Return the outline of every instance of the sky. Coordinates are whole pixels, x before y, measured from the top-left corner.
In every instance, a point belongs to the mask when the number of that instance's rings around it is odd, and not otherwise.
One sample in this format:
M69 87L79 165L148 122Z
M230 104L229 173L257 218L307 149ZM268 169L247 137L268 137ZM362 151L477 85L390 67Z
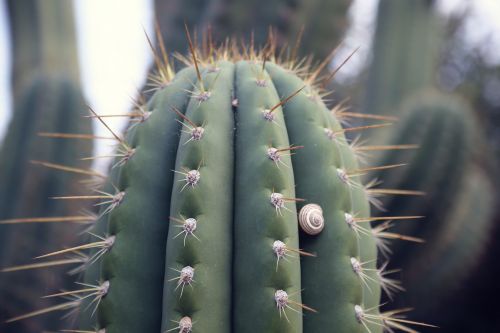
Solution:
M99 114L119 114L129 111L132 99L142 85L152 58L145 36L144 30L151 36L153 12L151 1L137 0L74 0L75 8L82 82L85 95L90 106ZM484 52L485 58L491 64L500 64L500 0L439 0L438 5L439 11L447 15L460 13L471 5L473 15L468 19L464 33L470 48L479 48ZM347 35L345 46L334 61L334 65L344 59L346 55L360 45L360 50L336 77L339 81L352 79L361 71L369 59L369 53L378 0L355 0L348 16L352 23ZM10 79L10 63L9 42L5 0L0 5L0 141L3 137L11 114ZM107 154L112 148L102 143L97 146L96 155ZM114 119L111 123L112 128L120 132L126 120ZM96 121L94 125L97 135L107 135L106 130ZM98 170L106 169L106 160L99 160L95 166Z

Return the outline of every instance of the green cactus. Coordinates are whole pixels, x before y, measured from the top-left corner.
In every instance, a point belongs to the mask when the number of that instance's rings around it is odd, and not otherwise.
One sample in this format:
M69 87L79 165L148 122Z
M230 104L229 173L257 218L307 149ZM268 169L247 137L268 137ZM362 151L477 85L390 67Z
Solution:
M0 219L4 220L21 216L26 217L40 217L76 215L83 206L77 202L57 202L49 198L62 192L82 193L81 185L77 183L81 177L66 174L61 176L55 171L40 166L30 165L30 160L49 161L58 165L69 165L75 167L80 167L90 164L77 161L81 154L92 155L90 143L63 141L38 137L39 132L91 133L91 125L89 121L82 118L85 113L85 106L80 91L74 84L63 77L42 76L35 80L24 96L20 97L21 104L17 106L1 151L0 168ZM31 258L53 249L54 244L73 245L77 239L74 226L56 226L48 224L31 224L27 225L0 225L1 268L22 264L24 258ZM41 270L35 273L15 272L1 275L1 306L4 319L37 306L55 302L41 300L39 294L48 288L69 287L72 278L60 274L55 276L49 272ZM46 328L47 322L25 322L32 330Z
M393 228L394 232L425 240L423 244L413 244L395 239L390 246L394 252L389 269L402 268L403 286L407 291L404 296L397 297L394 304L399 307L415 306L420 319L428 317L440 302L445 300L460 282L471 273L474 262L477 262L488 238L493 210L492 205L493 191L488 183L488 179L479 168L475 160L478 130L471 111L463 100L455 96L429 91L424 91L408 100L402 108L401 117L388 143L395 145L406 143L419 144L419 150L395 150L382 155L379 162L384 163L393 163L408 162L409 166L393 171L390 177L380 174L373 175L387 188L422 191L425 195L416 197L412 196L399 196L382 200L385 207L395 215L417 215L426 217L417 222L399 223ZM430 294L434 296L433 301L429 301Z
M360 169L353 149L344 136L344 130L335 116L323 103L308 70L268 53L270 46L260 52L222 48L210 54L194 50L188 67L162 82L125 139L115 136L118 143L117 158L102 196L103 209L93 228L93 238L78 246L51 253L49 257L73 253L83 248L92 249L85 264L84 287L63 294L74 297L53 310L80 309L80 330L112 333L169 331L184 332L318 332L332 327L341 332L382 332L384 327L396 327L401 323L390 314L380 315L379 310L381 288L389 287L382 271L376 268L378 234L372 232L368 197L359 177L374 168ZM40 313L36 311L12 320ZM161 70L172 73L166 64Z
M72 3L64 0L49 0L41 2L34 0L7 0L12 47L12 88L15 99L23 94L24 88L31 86L34 75L41 71L50 72L64 72L66 77L77 83L79 79L77 48L75 36L76 36Z
M467 170L463 185L459 190L452 207L443 218L440 224L434 223L436 229L431 233L427 233L426 243L412 256L413 260L404 266L403 282L407 288L408 292L405 298L416 307L416 315L428 318L437 307L459 287L464 280L477 268L489 242L491 233L493 229L494 203L495 192L492 179L478 166L472 166Z
M401 104L405 99L424 87L432 86L438 62L441 32L432 5L433 1L425 0L404 1L394 0L381 0L379 3L376 30L373 46L373 59L369 70L363 105L364 111L371 114L386 115L395 115Z
M149 109L155 109L150 118L137 129L133 157L124 165L118 188L126 191L122 202L110 213L109 234L115 236L113 245L104 258L102 282L109 281L109 290L101 303L99 324L108 331L158 331L160 323L163 331L175 328L182 332L193 323L206 331L230 331L232 326L235 331L301 331L303 317L285 307L292 306L300 313L301 285L311 291L302 295L324 315L311 315L304 323L305 331L312 331L329 324L346 331L365 330L356 318L354 304L363 305L362 283L351 267L350 258L360 256L355 234L344 221L342 211L352 212L349 186L340 181L336 168L320 168L321 165L335 165L339 168L347 167L341 158L348 146L337 145L328 139L324 128L339 129L323 105L302 92L285 104L284 109L269 110L280 103L279 96L290 95L304 84L296 77L269 63L263 71L261 65L243 61L236 63L222 61L203 70L203 84L197 83L193 92L187 94L194 74L193 68L181 72L153 101ZM279 240L291 249L299 249L299 237L294 203L295 191L323 207L325 219L332 221L321 235L310 239L308 247L320 257L322 253L338 253L321 262L323 275L307 274L308 269L318 269L318 258L301 270L298 259L282 259ZM292 160L284 155L278 160L271 147L285 148L294 143L309 146L314 142L322 142L322 149L298 149ZM178 136L177 114L170 107L184 112L185 132ZM315 292L313 286L324 283L332 297L325 297L325 290ZM317 126L303 126L304 110L309 110L310 121ZM314 178L309 169L308 158L317 159ZM232 107L232 90L238 103L234 117ZM308 179L302 186L295 184L294 177L305 179L306 174ZM126 299L144 299L142 304L132 304ZM336 193L341 199L332 202L329 198ZM343 274L332 281L332 277L345 269ZM286 292L295 303L287 303ZM286 124L281 111L291 120ZM163 289L163 306L158 291ZM325 187L323 176L330 180ZM330 241L339 237L339 244ZM148 175L141 173L147 166ZM213 195L218 190L222 197ZM166 173L169 168L177 172Z
M456 200L456 196L466 175L467 166L471 164L473 155L475 130L474 123L471 112L463 101L459 98L431 91L424 91L408 99L401 110L401 116L387 143L391 145L410 144L417 144L420 148L412 150L392 150L380 156L379 163L389 164L408 163L406 167L395 170L391 173L390 177L383 173L372 174L372 178L377 178L384 188L388 188L424 192L424 196L396 196L383 199L384 206L395 215L412 215L425 216L426 218L417 222L398 223L395 229L400 233L426 239L424 230L433 230L434 226L430 221L438 221L449 211ZM399 254L403 253L406 257L406 250L415 247L409 243L395 241L393 262L402 265L407 259L399 260Z
M4 327L3 321L11 316L28 311L35 307L49 306L58 300L42 300L39 295L47 289L68 288L73 285L76 277L64 275L62 268L53 273L41 269L30 274L11 267L25 263L26 258L31 258L53 249L54 243L72 246L78 238L75 226L67 225L57 227L48 223L29 223L13 226L24 221L35 222L30 217L42 219L59 215L63 216L76 215L83 206L80 202L57 202L49 197L65 192L82 193L78 175L68 173L61 176L57 171L36 164L58 168L62 165L80 168L86 167L91 163L77 159L92 155L92 142L64 141L39 137L40 132L83 134L88 135L92 131L90 119L83 119L86 108L79 85L72 8L71 3L66 1L17 1L8 1L13 48L12 90L14 97L14 113L0 152L0 219L4 225L0 225L0 268L12 271L0 275L0 328L2 332L26 332L60 328L62 324L54 316L47 318L35 318Z
M184 24L195 27L200 36L207 32L208 27L212 26L214 40L222 40L228 36L244 37L247 41L253 39L256 45L261 45L267 41L269 28L273 28L275 41L280 48L287 42L294 41L303 27L304 29L301 48L297 50L299 56L313 55L316 60L326 58L331 51L340 41L347 27L347 12L352 0L282 0L269 2L264 0L248 1L227 1L213 0L209 1L191 0L179 0L169 1L155 0L155 14L163 19L158 21L164 45L168 45L170 51L185 52L188 46L187 42L183 36Z

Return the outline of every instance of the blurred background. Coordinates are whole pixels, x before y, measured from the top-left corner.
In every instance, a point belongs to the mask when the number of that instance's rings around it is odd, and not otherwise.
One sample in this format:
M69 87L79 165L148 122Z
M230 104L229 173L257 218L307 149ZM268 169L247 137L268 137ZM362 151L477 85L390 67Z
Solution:
M499 273L500 242L498 186L498 159L500 155L500 2L496 0L258 0L158 0L154 1L82 0L3 0L0 9L0 220L34 216L70 215L93 206L49 201L50 196L81 192L79 174L64 174L40 165L40 161L107 172L109 159L79 160L81 156L112 154L113 146L105 140L59 140L42 133L68 133L109 137L109 132L94 119L85 118L88 104L99 114L122 114L130 111L141 92L145 92L148 73L152 71L152 53L146 39L147 33L153 40L155 16L169 52L186 52L184 21L199 36L211 26L216 40L222 41L230 35L249 40L252 30L257 43L264 43L271 25L280 45L293 44L304 27L300 56L313 55L314 62L326 58L334 47L342 43L330 64L330 70L337 68L352 51L359 49L329 84L331 107L348 97L349 111L375 115L387 119L399 118L390 130L368 132L361 137L372 145L394 145L419 144L419 150L393 150L365 156L367 162L382 164L409 163L408 167L385 173L368 175L367 181L376 178L382 187L427 192L425 196L376 197L392 215L425 215L422 221L395 225L392 230L412 237L425 239L425 243L394 240L390 245L393 254L381 253L380 265L388 264L391 269L403 269L394 276L400 278L406 291L385 297L383 309L414 307L410 319L438 325L440 329L420 329L426 332L500 332L500 307L495 298L500 296ZM39 297L73 285L75 278L62 269L10 272L0 274L0 320L54 304ZM74 225L25 224L0 226L0 268L24 264L38 254L78 243ZM0 323L0 332L36 332L66 328L58 323L59 313L7 325ZM108 124L117 132L122 132L127 122L125 118L109 118ZM370 121L366 120L349 124L358 125ZM387 214L374 209L374 214Z

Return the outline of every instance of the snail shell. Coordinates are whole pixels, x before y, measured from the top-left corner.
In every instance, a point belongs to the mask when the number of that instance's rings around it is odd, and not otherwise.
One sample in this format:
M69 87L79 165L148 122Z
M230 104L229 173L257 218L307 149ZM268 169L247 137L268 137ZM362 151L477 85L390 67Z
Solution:
M300 210L299 215L299 223L301 227L304 232L310 235L314 235L318 234L322 231L324 227L324 223L323 210L319 205L315 204L307 204Z

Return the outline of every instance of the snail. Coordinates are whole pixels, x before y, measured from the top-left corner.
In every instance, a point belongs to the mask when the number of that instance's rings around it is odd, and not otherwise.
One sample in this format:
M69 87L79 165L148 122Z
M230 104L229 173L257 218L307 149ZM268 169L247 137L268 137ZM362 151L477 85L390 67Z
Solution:
M319 205L315 204L307 204L300 210L299 215L299 223L301 227L304 232L310 235L316 235L320 233L324 227L324 223L323 210Z

